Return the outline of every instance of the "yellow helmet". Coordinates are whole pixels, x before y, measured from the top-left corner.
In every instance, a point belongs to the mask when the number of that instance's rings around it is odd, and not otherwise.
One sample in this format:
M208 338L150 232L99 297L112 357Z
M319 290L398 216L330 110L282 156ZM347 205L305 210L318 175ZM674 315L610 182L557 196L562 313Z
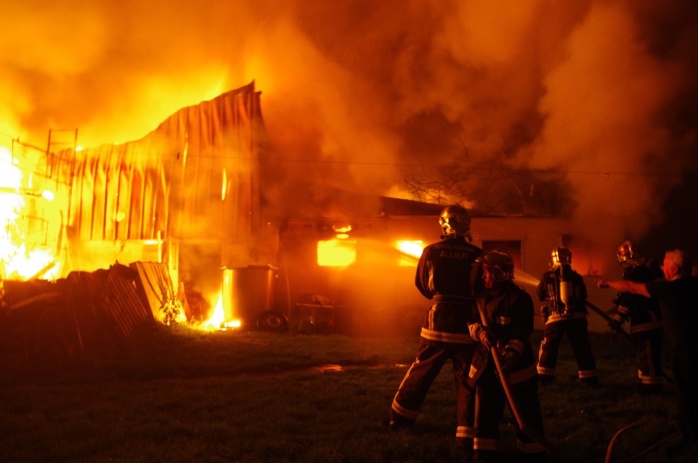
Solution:
M442 237L444 238L448 237L461 236L471 239L470 234L470 225L471 219L466 209L462 206L458 204L454 204L446 207L443 209L439 218L439 222L442 230Z
M553 249L551 253L552 266L555 268L562 265L571 265L572 255L571 251L565 247L561 246Z
M502 251L494 250L486 253L485 255L478 259L484 267L488 267L492 271L495 281L502 281L514 279L514 264L512 256L508 253Z
M617 254L618 261L622 264L635 258L635 253L633 248L633 244L628 240L626 240L618 247Z

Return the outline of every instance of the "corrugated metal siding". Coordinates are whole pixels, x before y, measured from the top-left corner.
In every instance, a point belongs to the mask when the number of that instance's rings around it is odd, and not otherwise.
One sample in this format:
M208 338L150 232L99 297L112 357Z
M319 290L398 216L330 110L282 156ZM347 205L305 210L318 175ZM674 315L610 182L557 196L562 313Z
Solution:
M137 328L153 321L153 317L149 309L138 296L134 282L124 278L119 273L110 270L105 282L105 291L102 306L104 310L109 316L114 323L115 329L125 338L130 337Z
M255 91L253 82L246 86L226 93L214 99L179 110L143 139L118 145L105 145L72 153L62 152L50 156L48 169L60 182L69 186L70 205L68 221L72 231L71 238L83 240L136 240L161 238L194 239L222 239L245 242L260 230L259 203L259 156L266 138L260 107L260 93ZM224 181L227 194L223 196Z

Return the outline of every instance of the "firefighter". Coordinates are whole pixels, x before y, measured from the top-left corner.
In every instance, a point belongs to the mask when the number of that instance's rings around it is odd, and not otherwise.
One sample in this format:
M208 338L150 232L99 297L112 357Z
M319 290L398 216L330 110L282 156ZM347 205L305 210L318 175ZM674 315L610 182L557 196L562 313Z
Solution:
M628 292L648 298L658 298L662 315L665 333L669 343L669 355L676 392L679 425L686 444L694 446L698 443L698 372L698 352L695 341L695 328L698 324L698 277L691 275L691 262L687 253L679 249L674 249L665 252L662 268L664 277L644 283L627 280L606 281L602 279L597 282L599 288L612 288L618 291Z
M636 348L640 391L646 393L656 393L661 391L663 381L661 357L661 347L663 339L663 327L659 305L657 300L626 292L618 292L617 296L614 301L615 306L609 315L611 319L610 327L617 331L621 330L623 325L629 321L630 327L629 331ZM643 283L664 277L661 268L655 260L639 257L636 253L630 241L625 241L618 247L617 254L619 262L623 269L623 279Z
M500 421L503 415L506 399L505 391L498 376L491 352L492 347L496 348L502 363L502 371L506 375L519 410L529 429L543 436L542 414L538 396L538 385L535 356L530 339L533 329L534 305L530 295L513 282L514 274L514 265L511 255L497 250L486 253L482 258L483 279L486 291L476 297L480 315L487 318L485 323L477 322L469 325L471 336L480 342L473 359L468 381L470 387L475 387L476 405L474 448L476 460L481 462L496 461ZM541 462L546 460L547 454L545 448L520 429L517 422L516 444L520 462Z
M439 219L442 231L441 241L430 244L423 250L416 269L415 284L420 293L433 302L427 312L420 334L420 342L415 359L407 371L393 399L389 414L389 424L391 431L413 426L430 387L445 363L451 359L457 392L457 415L456 446L468 451L472 446L474 412L471 405L473 399L465 383L476 344L469 334L468 323L477 318L474 296L477 284L481 285L476 260L483 251L471 243L470 218L466 208L456 204L444 208Z
M595 361L591 348L588 331L588 314L586 306L587 290L583 278L571 268L572 253L567 247L556 247L551 254L551 270L544 273L538 286L537 291L540 300L546 303L541 309L541 315L545 324L544 336L540 346L537 370L540 382L548 382L555 379L557 358L562 337L566 334L570 342L578 369L576 379L579 383L592 386L598 386L598 375Z

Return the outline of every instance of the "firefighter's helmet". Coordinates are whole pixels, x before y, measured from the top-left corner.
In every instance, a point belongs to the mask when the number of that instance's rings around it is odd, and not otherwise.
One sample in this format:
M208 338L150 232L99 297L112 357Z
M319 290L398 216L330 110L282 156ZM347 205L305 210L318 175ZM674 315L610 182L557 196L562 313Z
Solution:
M514 280L514 263L512 257L509 253L502 251L494 250L488 252L479 259L481 262L484 268L488 268L492 273L495 281L499 281Z
M619 263L623 264L636 258L635 253L632 243L628 239L619 246L617 252L617 256Z
M450 237L461 236L471 240L470 229L470 225L471 219L466 209L462 206L458 204L454 204L446 207L443 209L439 218L439 222L442 230L442 238Z
M572 254L570 250L566 247L561 246L553 249L551 255L552 265L554 269L562 265L571 265L572 258Z

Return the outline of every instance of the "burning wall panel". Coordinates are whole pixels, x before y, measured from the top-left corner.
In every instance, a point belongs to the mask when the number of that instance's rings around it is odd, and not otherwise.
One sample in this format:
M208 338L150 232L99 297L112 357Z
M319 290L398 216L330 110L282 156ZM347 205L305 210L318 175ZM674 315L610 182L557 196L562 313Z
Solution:
M74 205L70 219L70 224L76 239L91 240L120 239L150 239L155 238L157 230L165 230L168 205L165 193L167 186L162 184L164 165L158 154L137 142L123 145L107 145L91 150L82 150L77 156L75 170L76 175L72 185L71 200ZM65 169L64 165L58 169Z
M260 94L252 84L226 93L212 100L181 109L144 138L118 145L108 145L82 150L63 150L47 157L47 169L52 178L70 185L65 189L63 212L71 244L72 260L76 264L85 260L80 254L85 247L76 243L87 241L107 241L152 240L176 242L210 242L219 255L217 265L241 265L267 263L268 257L254 257L259 261L253 261L249 250L255 248L260 235L259 162L266 140L259 99ZM90 260L102 260L104 268L123 256L108 253L102 256L89 256Z
M174 143L172 152L168 154L175 159L172 172L173 188L171 192L171 205L176 208L177 220L172 229L180 239L192 239L221 238L221 230L225 230L225 239L247 244L253 234L259 230L258 165L262 145L266 137L261 119L259 95L251 84L245 87L222 95L217 98L181 110L161 124L156 131Z

